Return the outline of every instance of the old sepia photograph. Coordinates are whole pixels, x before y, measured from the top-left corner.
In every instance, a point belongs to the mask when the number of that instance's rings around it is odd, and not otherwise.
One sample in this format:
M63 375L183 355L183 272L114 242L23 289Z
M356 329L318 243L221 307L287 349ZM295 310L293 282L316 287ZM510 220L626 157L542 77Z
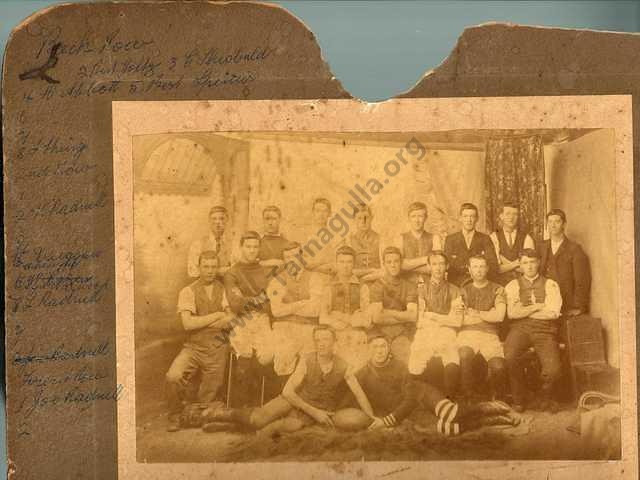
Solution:
M619 131L609 126L521 128L526 122L494 128L457 127L415 129L415 119L404 129L287 128L282 130L199 128L130 134L128 204L130 316L117 320L131 336L125 355L131 360L132 441L137 462L147 464L278 462L416 462L450 460L620 460L622 449L622 336L634 334L633 317L623 320L620 266L634 259L620 256L619 222L617 190Z

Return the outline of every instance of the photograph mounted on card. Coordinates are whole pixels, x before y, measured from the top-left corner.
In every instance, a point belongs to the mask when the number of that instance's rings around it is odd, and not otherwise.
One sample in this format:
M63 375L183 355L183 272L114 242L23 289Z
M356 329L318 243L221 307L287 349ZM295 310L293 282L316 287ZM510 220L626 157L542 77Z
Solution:
M180 474L203 479L212 471L254 473L258 462L288 462L269 466L275 471L320 472L321 462L358 462L370 474L385 474L393 464L417 475L422 461L471 460L470 464L433 463L429 468L459 474L489 459L527 464L533 478L544 478L550 466L577 460L611 460L607 463L573 462L575 472L612 472L624 449L635 446L635 348L633 250L623 239L633 237L631 104L628 96L597 96L400 99L372 105L353 100L113 102L113 121L118 382L130 393L118 407L118 465L122 478L168 478Z

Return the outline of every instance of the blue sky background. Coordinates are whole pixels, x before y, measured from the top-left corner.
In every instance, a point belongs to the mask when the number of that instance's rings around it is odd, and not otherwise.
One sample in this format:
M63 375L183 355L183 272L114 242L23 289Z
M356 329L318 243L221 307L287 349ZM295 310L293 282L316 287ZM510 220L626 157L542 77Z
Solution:
M370 101L383 100L410 89L425 72L438 66L448 56L464 27L492 21L573 28L633 32L640 32L640 0L593 1L484 1L480 0L428 1L336 1L299 0L270 2L282 5L299 18L314 32L332 72L352 95ZM0 46L3 52L7 39L13 27L34 12L59 2L47 0L0 0ZM6 472L6 454L0 456L0 472ZM4 435L0 435L0 454L4 452ZM0 430L4 432L4 416L0 414Z

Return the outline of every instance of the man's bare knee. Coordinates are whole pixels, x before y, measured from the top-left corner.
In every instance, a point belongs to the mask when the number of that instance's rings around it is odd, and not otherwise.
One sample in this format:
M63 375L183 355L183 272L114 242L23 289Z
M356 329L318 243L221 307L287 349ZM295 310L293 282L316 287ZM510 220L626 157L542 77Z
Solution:
M251 425L257 429L261 429L268 425L271 419L265 413L262 409L258 408L251 413L250 420Z

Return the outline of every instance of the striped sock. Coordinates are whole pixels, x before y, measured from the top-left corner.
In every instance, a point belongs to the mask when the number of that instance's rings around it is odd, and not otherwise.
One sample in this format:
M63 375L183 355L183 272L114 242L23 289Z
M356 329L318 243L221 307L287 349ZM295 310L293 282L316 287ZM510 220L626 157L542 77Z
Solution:
M455 420L458 413L459 408L458 404L446 398L438 402L434 410L435 415L440 419L446 422L451 422Z
M458 435L460 432L460 427L459 423L455 421L457 416L459 407L457 403L445 398L438 402L435 408L435 413L438 418L437 427L437 431L442 434L447 436Z
M438 433L447 436L455 436L460 434L460 427L459 423L455 422L445 422L440 418L437 423L437 429Z
M397 422L395 417L392 412L391 414L388 415L382 418L383 422L385 423L386 427L395 427Z

